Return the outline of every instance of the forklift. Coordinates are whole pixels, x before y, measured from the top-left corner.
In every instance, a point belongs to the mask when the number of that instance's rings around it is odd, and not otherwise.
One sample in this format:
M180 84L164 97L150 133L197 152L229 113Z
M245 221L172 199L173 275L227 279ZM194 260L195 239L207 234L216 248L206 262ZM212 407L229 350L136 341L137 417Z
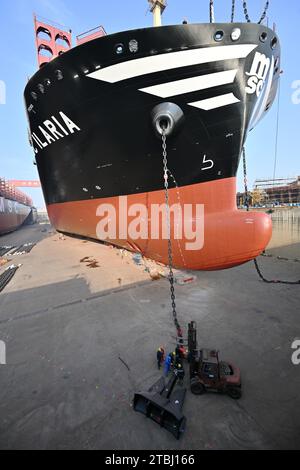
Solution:
M241 387L241 376L240 369L231 363L222 361L219 360L219 352L215 350L205 349L197 349L196 324L193 320L189 325L188 332L188 354L187 358L189 363L190 383L191 392L196 395L200 395L208 391L214 391L220 393L225 393L234 399L238 399L242 396Z
M197 333L196 324L193 320L188 326L187 350L183 344L184 341L182 337L177 338L177 350L181 359L187 360L189 364L189 379L191 392L196 395L200 395L208 391L214 391L220 393L225 393L232 398L237 399L241 398L241 377L240 370L231 363L220 361L218 351L214 350L197 348ZM163 376L145 392L142 391L135 393L133 401L133 409L151 419L170 432L178 439L183 434L186 424L186 418L182 412L186 392L186 388L179 384L178 376L175 368L168 381Z

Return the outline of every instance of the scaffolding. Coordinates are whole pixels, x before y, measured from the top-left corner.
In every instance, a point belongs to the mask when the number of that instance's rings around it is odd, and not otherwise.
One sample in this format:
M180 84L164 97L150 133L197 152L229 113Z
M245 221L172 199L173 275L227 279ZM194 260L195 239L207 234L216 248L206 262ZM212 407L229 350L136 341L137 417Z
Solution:
M2 197L31 207L33 204L33 200L24 193L18 189L8 181L7 181L3 178L0 177L0 197Z
M254 183L254 191L259 191L262 195L265 203L278 205L285 204L300 204L300 176L296 177L281 178L271 179L257 179Z

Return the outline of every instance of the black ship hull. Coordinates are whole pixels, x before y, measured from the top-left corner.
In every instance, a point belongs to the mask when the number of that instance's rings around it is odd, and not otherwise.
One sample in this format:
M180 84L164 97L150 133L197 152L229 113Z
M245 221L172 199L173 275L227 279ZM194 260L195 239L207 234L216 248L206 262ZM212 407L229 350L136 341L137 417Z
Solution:
M183 118L176 132L167 138L171 201L180 205L200 203L204 205L204 242L202 247L187 254L174 237L175 265L198 269L215 269L232 266L251 259L264 249L270 238L271 226L269 219L262 214L252 214L248 223L246 215L237 212L235 201L235 180L241 153L248 131L256 125L270 107L275 98L280 70L280 47L275 33L266 27L252 24L203 24L160 27L128 31L96 39L73 49L43 67L29 82L24 92L30 125L32 141L44 194L51 221L58 230L98 238L99 204L114 204L119 222L120 196L128 196L130 204L144 204L147 208L154 203L164 203L161 143L153 126L153 109L163 103L171 103L181 109ZM138 251L159 261L166 262L166 239L153 240L150 236L134 240L128 235L121 237L117 229L106 236L107 241ZM229 239L235 248L231 252L228 248ZM176 224L176 214L172 225Z

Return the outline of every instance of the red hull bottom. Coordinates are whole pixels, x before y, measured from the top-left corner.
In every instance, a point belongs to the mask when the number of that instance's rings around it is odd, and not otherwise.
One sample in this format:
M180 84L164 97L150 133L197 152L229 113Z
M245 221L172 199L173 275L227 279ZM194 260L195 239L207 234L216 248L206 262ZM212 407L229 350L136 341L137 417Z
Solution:
M178 189L170 189L170 205L179 204L183 212L187 204L195 207L197 203L203 205L204 211L204 219L196 220L196 211L191 213L189 222L194 231L198 228L203 234L203 245L196 249L188 249L192 238L186 236L184 230L182 239L177 239L178 222L174 210L175 217L171 217L171 234L174 266L178 268L200 270L213 270L224 269L239 265L257 257L266 247L270 240L272 233L272 225L270 217L265 213L246 212L237 210L236 203L236 177L182 187ZM116 234L120 234L119 211L120 201L118 197L53 204L48 206L49 217L54 227L59 231L99 239L99 231L97 237L97 227L101 219L99 215L99 207L108 204L114 207L116 214ZM162 235L161 230L158 240L150 237L146 239L115 236L106 238L106 242L140 253L149 258L168 265L168 241ZM130 207L135 204L141 204L148 208L149 213L152 205L165 204L165 195L164 190L147 193L135 194L127 197L127 206ZM135 217L128 217L129 224ZM151 223L151 219L147 217L147 225Z

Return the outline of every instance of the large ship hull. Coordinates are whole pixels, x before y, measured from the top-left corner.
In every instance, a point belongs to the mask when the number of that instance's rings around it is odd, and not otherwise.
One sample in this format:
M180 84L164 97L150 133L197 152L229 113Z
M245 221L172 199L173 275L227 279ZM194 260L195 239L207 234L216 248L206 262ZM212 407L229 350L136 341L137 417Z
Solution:
M171 222L171 234L175 266L196 269L221 269L242 263L257 256L266 246L271 236L271 221L265 214L246 214L236 210L236 175L242 149L248 132L260 120L275 99L280 65L280 51L276 34L266 27L250 24L205 24L172 26L127 31L98 39L77 47L46 65L29 81L25 91L25 97L36 159L50 219L57 230L100 239L140 252L163 263L167 262L167 241L161 232L156 238L144 233L132 238L128 231L120 230L120 197L127 198L126 202L131 208L135 203L147 208L147 225L151 225L150 208L155 204L163 204L165 200L161 141L154 129L151 116L155 107L162 103L172 103L182 110L184 118L176 133L167 138L170 196L170 202L183 212L186 204L203 206L203 228L198 228L196 212L190 214L190 221L194 229L201 231L198 246L188 250L187 245L191 240L185 233L180 237L175 236L178 219L175 212ZM106 237L100 229L103 204L113 206L116 215L115 228L108 227ZM241 31L238 38L231 33Z
M30 215L31 211L31 207L21 204L15 201L10 200L0 196L0 235L11 232L19 228L26 220Z

